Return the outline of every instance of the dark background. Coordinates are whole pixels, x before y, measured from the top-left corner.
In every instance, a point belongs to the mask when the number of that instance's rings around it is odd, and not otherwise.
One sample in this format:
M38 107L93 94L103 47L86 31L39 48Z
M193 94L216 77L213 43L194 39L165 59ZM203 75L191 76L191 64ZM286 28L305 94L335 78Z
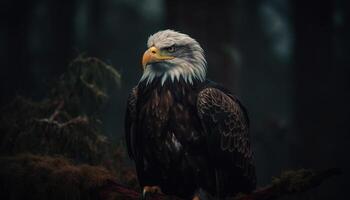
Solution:
M350 137L350 78L350 39L350 18L349 1L343 0L306 1L298 0L233 0L229 1L147 0L66 0L58 1L30 0L25 1L1 0L0 5L1 104L5 104L16 94L28 96L34 99L40 99L44 97L51 82L57 79L67 68L68 63L77 56L83 54L97 57L114 66L122 75L122 87L113 94L110 104L104 112L103 120L108 134L115 142L123 138L123 121L126 98L130 90L138 81L142 73L140 61L149 35L160 30L169 28L186 33L199 41L205 51L209 66L208 77L213 80L222 83L237 94L248 108L251 120L251 136L255 153L259 186L270 182L271 177L287 169L306 168L323 169L336 166L343 170L343 175L329 180L305 196L309 199L347 199Z

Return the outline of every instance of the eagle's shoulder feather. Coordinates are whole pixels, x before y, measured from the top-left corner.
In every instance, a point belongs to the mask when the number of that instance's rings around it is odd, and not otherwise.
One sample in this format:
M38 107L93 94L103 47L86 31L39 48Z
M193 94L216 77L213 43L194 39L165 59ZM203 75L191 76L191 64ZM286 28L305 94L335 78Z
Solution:
M208 87L203 89L198 93L197 102L197 107L198 115L202 122L206 134L209 154L215 159L219 166L219 168L229 168L234 166L242 170L243 174L250 180L253 185L255 184L255 170L252 161L252 153L249 135L249 123L247 114L245 109L238 99L232 94L215 87Z
M249 127L247 117L245 112L241 104L233 95L224 93L220 89L214 88L207 88L198 93L197 105L198 113L201 119L212 123L210 124L219 128L217 134L221 135L222 139L220 143L220 148L224 151L231 151L229 152L237 151L244 154L244 156L250 159L252 157L249 142L249 134L248 136Z
M138 92L138 88L134 87L130 93L128 97L125 118L125 130L126 144L129 156L134 159L136 153L135 149L134 140L136 132L135 127L136 120L137 116L137 104Z

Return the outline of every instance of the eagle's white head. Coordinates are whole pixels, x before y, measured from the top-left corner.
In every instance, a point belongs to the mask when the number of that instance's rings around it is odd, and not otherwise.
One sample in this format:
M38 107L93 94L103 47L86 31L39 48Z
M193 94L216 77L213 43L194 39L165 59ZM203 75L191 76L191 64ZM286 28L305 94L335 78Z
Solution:
M205 59L203 50L197 41L189 36L188 35L171 30L163 30L154 34L149 37L147 45L149 49L143 55L142 63L144 71L140 81L146 81L147 84L158 78L160 79L162 86L168 78L173 82L178 81L182 78L187 83L192 84L196 81L204 82L206 75L206 69L207 63Z

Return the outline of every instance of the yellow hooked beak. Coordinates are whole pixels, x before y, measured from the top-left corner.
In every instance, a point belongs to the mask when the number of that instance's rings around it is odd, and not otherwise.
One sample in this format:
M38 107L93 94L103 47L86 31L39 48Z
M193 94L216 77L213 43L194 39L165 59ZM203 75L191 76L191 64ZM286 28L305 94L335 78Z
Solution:
M153 46L146 50L143 56L142 61L143 70L145 70L145 69L147 65L148 64L162 61L163 60L169 60L174 58L176 57L171 56L161 55L160 50Z

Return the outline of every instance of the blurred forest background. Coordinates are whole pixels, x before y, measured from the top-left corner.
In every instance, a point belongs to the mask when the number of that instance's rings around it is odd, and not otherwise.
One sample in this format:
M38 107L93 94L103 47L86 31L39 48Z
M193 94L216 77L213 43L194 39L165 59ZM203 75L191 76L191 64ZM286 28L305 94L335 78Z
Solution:
M309 194L308 199L348 199L350 159L348 154L350 142L350 2L345 0L304 1L300 0L240 0L218 1L203 0L199 1L177 0L72 0L53 1L35 0L18 1L3 0L0 3L0 43L1 67L0 77L1 97L1 105L7 104L18 94L37 100L44 98L52 82L59 79L60 75L67 71L69 62L80 55L97 57L115 68L121 75L121 86L111 92L110 99L102 113L101 120L107 135L115 144L123 139L123 124L126 99L129 91L138 81L141 75L141 57L146 48L146 42L150 34L168 28L189 34L199 42L205 50L208 63L208 78L225 85L239 96L248 109L251 121L251 134L255 155L259 185L267 184L271 178L286 169L303 168L325 169L331 167L343 168L343 175L329 180Z

